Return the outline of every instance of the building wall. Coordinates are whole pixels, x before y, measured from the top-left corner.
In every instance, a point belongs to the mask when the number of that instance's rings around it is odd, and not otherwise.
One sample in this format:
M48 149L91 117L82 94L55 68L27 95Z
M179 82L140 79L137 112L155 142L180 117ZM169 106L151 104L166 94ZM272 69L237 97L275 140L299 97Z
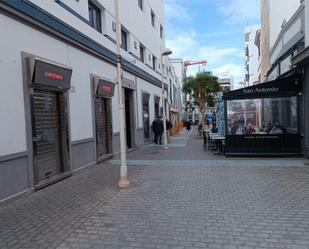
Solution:
M262 0L260 1L261 9L261 42L260 40L261 48L261 82L265 82L267 75L267 73L270 67L270 63L269 48L270 50L269 43L270 28L269 23L269 1L267 0Z
M285 19L286 23L293 15L299 7L300 5L300 1L298 0L269 0L269 18L270 30L269 43L270 49L272 48L281 30L282 23L283 23Z
M245 86L251 86L259 81L260 72L259 71L259 63L260 65L259 57L259 53L258 48L255 44L255 36L257 31L261 28L260 25L252 25L245 27L245 39L247 38L249 40L245 40L245 43L245 51L247 50L248 51L248 55L245 54L245 70L248 77L245 81ZM248 72L247 68L249 68Z
M274 45L277 38L281 30L281 27L284 20L288 21L296 11L300 5L300 1L296 0L293 1L289 0L260 0L261 8L261 80L262 82L266 80L268 70L270 69L270 51Z
M165 37L160 38L160 23L164 28L163 13L163 1L148 1L144 0L144 9L142 12L135 1L133 5L131 1L119 1L119 9L120 21L123 26L128 32L128 51L121 50L122 56L142 69L156 77L160 77L160 69L158 64L160 63L160 52L163 47L165 47ZM100 0L92 1L101 7L102 15L102 34L91 27L89 25L55 2L51 1L29 0L61 20L80 31L92 39L98 42L110 50L115 51L115 43L116 35L114 30L112 29L114 20L114 8L113 1L107 0ZM68 6L88 20L88 6L84 4L85 1L80 1L77 5L75 2L67 1ZM139 55L139 43L141 42L145 46L146 50L145 63L143 63L138 59ZM151 26L150 9L154 11L156 16L155 21L155 27ZM156 72L152 68L152 54L158 59ZM137 42L137 50L134 46L134 42ZM133 15L128 13L136 13ZM151 59L148 58L150 54ZM85 16L85 11L87 15Z
M28 86L25 80L26 71L24 56L34 56L67 66L73 69L70 89L68 94L69 110L69 127L70 139L71 171L96 163L95 134L91 80L93 75L115 82L116 74L116 67L113 61L103 60L101 56L79 46L64 35L49 35L51 31L42 24L42 30L37 29L37 24L30 24L33 20L28 23L18 21L10 16L0 13L0 30L6 30L5 35L0 40L0 72L2 76L0 87L0 201L34 188L33 164L31 152L31 142L29 138L30 134L27 124L30 115L28 105L29 101ZM73 14L61 5L53 1L45 1L31 0L30 4L32 3L52 14L49 15L62 21L91 39L93 44L99 44L112 51L116 49L113 41L114 33L112 26L113 17L112 12L113 6L110 1L94 1L98 4L105 8L102 14L106 19L106 25L102 30L110 33L105 36L89 26L82 18L88 18L88 5L84 5L86 1L62 1L77 13ZM135 144L139 146L143 144L143 126L141 109L142 105L141 97L142 91L150 94L149 106L150 110L150 123L154 118L154 96L161 97L161 87L158 83L161 79L159 66L155 71L128 52L122 51L123 57L130 63L143 70L141 74L153 76L152 80L148 80L130 70L124 70L123 76L125 80L133 82L135 89L133 93L134 112ZM150 23L150 13L144 13L139 21L131 19L132 13L137 11L137 0L135 6L126 2L122 5L120 11L124 14L120 19L127 23L124 27L135 34L134 39L143 42L149 54L153 54L158 58L165 39L160 38L159 26L153 28ZM114 154L119 152L119 126L118 103L118 90L116 85L112 105L113 141ZM161 0L151 4L157 16L158 23L163 23L163 4ZM135 27L143 24L147 25L144 30L149 30L143 34L140 29ZM130 47L129 51L135 49L133 40L130 39ZM165 83L170 79L166 72ZM171 80L176 79L171 72ZM5 3L0 3L0 7Z
M182 91L183 81L186 76L185 74L184 63L182 59L172 59L171 61L174 69L177 82L176 87L178 88L179 92L179 107L183 109L185 104L185 97Z
M0 14L0 29L7 31L5 36L0 40L1 60L0 72L2 76L0 87L0 138L0 156L26 151L25 120L24 101L22 79L21 52L15 49L15 44L21 43L23 39L16 39L16 37L19 33L21 27L15 22L11 22L10 18L7 17ZM54 54L54 56L64 57L65 49L63 48ZM7 28L9 23L11 28ZM11 37L14 39L9 39Z

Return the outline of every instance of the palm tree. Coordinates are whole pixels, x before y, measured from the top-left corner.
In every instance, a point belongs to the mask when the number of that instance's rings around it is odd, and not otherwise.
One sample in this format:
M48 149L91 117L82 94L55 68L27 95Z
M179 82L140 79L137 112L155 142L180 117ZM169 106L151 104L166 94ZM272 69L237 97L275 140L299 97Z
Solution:
M213 94L221 90L221 88L218 82L218 78L214 76L209 72L200 72L193 76L189 76L184 79L183 90L184 93L190 95L190 99L192 100L194 105L198 107L199 115L199 122L203 128L205 124L204 120L204 116L207 106L213 107L214 103L214 98Z

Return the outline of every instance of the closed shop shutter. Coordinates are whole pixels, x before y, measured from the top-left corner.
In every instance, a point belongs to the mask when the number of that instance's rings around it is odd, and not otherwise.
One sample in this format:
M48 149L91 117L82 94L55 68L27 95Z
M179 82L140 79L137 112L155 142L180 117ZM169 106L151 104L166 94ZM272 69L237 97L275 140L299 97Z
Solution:
M47 178L49 178L64 171L64 146L65 136L63 98L63 94L59 92L47 91L34 89L34 92L31 98L32 104L33 150L36 179L39 182Z
M102 158L104 156L112 153L112 124L111 111L110 100L106 98L98 97L96 97L95 101L96 129L97 151L97 155L98 159Z

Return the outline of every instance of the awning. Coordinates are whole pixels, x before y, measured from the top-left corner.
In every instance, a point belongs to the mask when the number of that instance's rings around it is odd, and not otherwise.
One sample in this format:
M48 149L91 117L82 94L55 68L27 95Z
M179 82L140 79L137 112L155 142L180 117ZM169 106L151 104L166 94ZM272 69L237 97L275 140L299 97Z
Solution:
M281 76L275 80L252 86L240 89L233 91L223 93L223 99L227 100L240 99L270 98L282 97L298 95L301 90L301 74L297 70L293 70Z

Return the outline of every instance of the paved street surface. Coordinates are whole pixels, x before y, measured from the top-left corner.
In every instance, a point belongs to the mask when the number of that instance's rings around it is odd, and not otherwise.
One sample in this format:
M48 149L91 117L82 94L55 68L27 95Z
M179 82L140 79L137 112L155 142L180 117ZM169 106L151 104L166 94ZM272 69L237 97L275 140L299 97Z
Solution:
M99 249L104 248L131 249L135 248L142 249L152 248L161 249L209 248L218 249L247 249L252 248L309 249L309 166L304 166L304 160L295 158L277 159L266 159L224 158L202 150L202 139L195 139L195 132L189 135L184 131L170 140L170 148L165 152L162 147L152 145L129 154L128 160L131 185L129 189L120 190L116 188L119 171L119 162L117 158L109 163L86 169L59 183L0 207L0 249L16 248L33 249L54 248L61 249L86 248Z

